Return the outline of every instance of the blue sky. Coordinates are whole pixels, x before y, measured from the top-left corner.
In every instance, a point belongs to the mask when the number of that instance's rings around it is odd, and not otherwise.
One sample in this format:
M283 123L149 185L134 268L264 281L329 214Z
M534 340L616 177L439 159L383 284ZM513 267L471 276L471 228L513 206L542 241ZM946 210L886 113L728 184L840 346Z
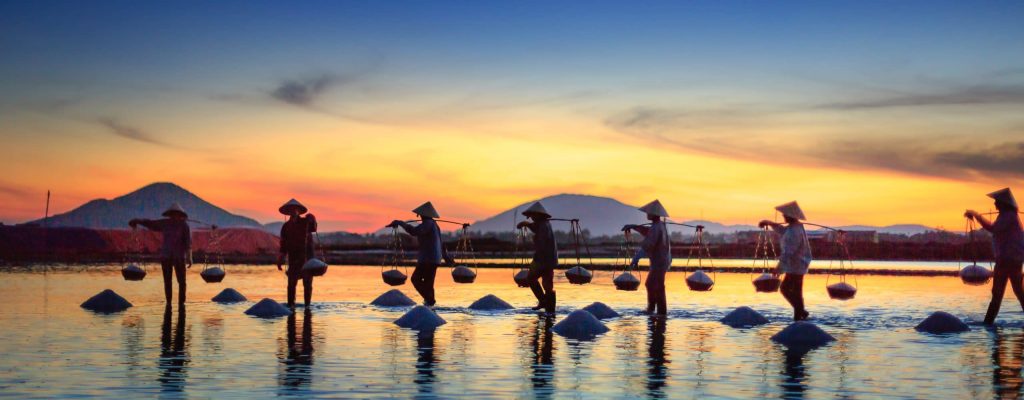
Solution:
M0 5L0 135L18 151L0 162L0 169L31 172L0 179L0 197L14 205L1 219L24 219L33 212L34 193L53 185L73 192L67 203L116 194L158 179L225 192L234 184L211 176L236 176L257 166L288 190L301 192L315 187L366 188L358 193L339 189L335 194L353 198L368 191L398 211L414 200L385 187L415 186L424 180L455 176L466 192L479 193L486 206L457 203L470 216L483 216L503 205L565 189L625 197L645 204L647 195L612 192L648 187L630 182L651 180L641 174L586 173L620 157L652 151L679 171L705 162L752 163L765 168L719 168L714 180L674 176L676 186L717 185L710 193L758 204L814 195L811 187L786 186L777 193L753 196L739 194L755 181L767 192L771 176L796 176L813 171L821 182L856 180L869 171L887 182L869 194L885 197L908 179L935 181L921 193L944 193L953 184L966 193L1021 183L1024 173L1024 2L804 1L611 2L607 1L442 1L426 2L342 1L271 2L253 1L4 1ZM322 154L349 158L293 168L277 146L282 140L315 144ZM487 182L516 156L502 153L483 160L474 154L525 150L535 162L501 183ZM385 147L407 159L428 153L431 161L421 174L414 163L380 163ZM183 168L132 165L127 152L156 160L170 159ZM914 217L934 221L960 207L958 200ZM346 168L355 161L375 164L373 183ZM904 213L921 195L907 193L888 214ZM112 182L102 190L82 182L81 170ZM367 225L382 212L368 208L357 212ZM457 170L467 163L478 167L477 176ZM230 197L240 210L253 199ZM675 188L679 202L695 194ZM572 164L560 161L571 151Z

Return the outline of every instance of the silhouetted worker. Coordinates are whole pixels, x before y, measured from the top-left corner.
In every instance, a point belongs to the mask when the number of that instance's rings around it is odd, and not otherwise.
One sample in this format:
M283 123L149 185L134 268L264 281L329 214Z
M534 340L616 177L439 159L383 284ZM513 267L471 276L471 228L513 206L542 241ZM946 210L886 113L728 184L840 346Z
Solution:
M667 315L667 303L665 281L666 275L672 264L671 244L666 222L661 218L669 218L668 213L658 199L638 209L647 214L647 218L652 222L650 227L629 224L623 227L623 231L633 230L644 236L644 240L640 244L640 248L633 262L634 269L640 258L647 256L650 260L650 268L645 284L647 290L648 304L646 313L650 314Z
M521 214L532 220L519 222L517 229L525 227L534 233L534 255L528 278L532 292L538 300L538 305L532 308L536 310L544 309L548 313L554 313L556 309L556 294L554 290L554 271L558 264L557 246L553 230L550 221L551 216L540 202L536 202Z
M431 307L436 304L434 285L437 268L443 261L449 264L455 263L442 244L441 231L435 219L440 218L439 213L429 201L411 211L421 218L421 223L415 226L400 220L394 220L388 227L400 226L411 235L417 237L419 245L417 263L411 278L414 287L424 300L424 305Z
M812 256L804 226L800 221L807 219L797 202L793 201L776 207L775 209L784 215L786 225L764 220L759 223L759 227L771 226L774 231L782 236L780 243L781 251L778 265L775 274L786 274L780 286L780 291L783 296L792 306L794 310L794 321L806 320L810 314L806 311L802 292L804 276L808 271Z
M296 200L292 199L279 208L279 212L289 217L282 227L280 234L280 252L277 264L278 270L282 270L282 265L287 257L288 268L286 272L287 278L287 300L289 308L294 309L298 281L302 279L304 290L304 303L307 310L310 306L313 289L313 276L303 272L303 265L314 256L314 247L312 233L317 231L317 221L313 214L302 215L307 213L308 209Z
M1023 310L1024 308L1024 288L1022 288L1022 264L1024 264L1024 231L1018 213L1019 208L1012 193L1008 187L987 195L995 200L995 205L999 212L994 224L976 211L970 209L965 213L966 217L976 219L981 226L992 234L995 260L994 275L991 300L985 318L984 323L989 325L993 324L1000 308L1008 279Z
M161 255L160 259L164 283L165 298L167 303L171 303L172 293L172 270L177 280L179 288L178 304L184 304L186 297L186 268L192 267L191 232L188 223L188 215L179 204L173 203L162 215L167 218L157 220L141 219L133 219L128 222L133 229L139 224L150 230L160 232L162 237Z

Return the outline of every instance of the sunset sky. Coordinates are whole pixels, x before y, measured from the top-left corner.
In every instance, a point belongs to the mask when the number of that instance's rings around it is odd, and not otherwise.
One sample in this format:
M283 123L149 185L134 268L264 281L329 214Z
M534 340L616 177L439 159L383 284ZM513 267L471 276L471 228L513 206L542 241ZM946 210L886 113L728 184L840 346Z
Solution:
M113 198L155 181L173 181L213 203L264 222L280 220L276 207L293 196L305 202L330 230L373 231L428 199L447 217L464 220L484 218L525 201L559 193L600 194L638 205L659 197L675 218L750 224L773 215L772 206L797 198L812 221L829 224L920 224L962 229L964 208L989 209L986 193L1008 185L1024 195L1024 2L858 1L727 2L477 1L411 2L348 1L302 2L5 1L0 4L0 171L0 222L15 223L42 217L46 190L54 191L52 212L65 212L93 198Z

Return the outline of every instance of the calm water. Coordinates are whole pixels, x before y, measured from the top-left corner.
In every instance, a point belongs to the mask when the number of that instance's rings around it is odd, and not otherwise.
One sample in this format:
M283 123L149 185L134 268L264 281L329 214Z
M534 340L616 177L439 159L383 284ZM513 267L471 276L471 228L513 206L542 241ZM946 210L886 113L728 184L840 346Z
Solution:
M160 278L154 268L144 282L123 282L116 267L65 268L48 272L5 272L0 282L0 397L183 397L206 398L295 396L312 397L628 398L758 397L827 398L843 397L962 398L1017 397L1021 387L1021 361L1024 354L1024 316L1014 300L1006 299L999 328L989 330L972 323L972 332L949 336L920 335L911 328L933 310L945 310L977 322L987 302L987 287L968 287L951 277L858 277L859 298L845 303L829 300L824 289L826 276L809 276L804 290L815 322L838 338L838 342L804 353L790 352L768 339L785 326L790 312L779 294L755 294L746 274L717 274L715 290L704 293L686 291L682 273L669 275L671 317L663 324L640 315L645 293L614 291L610 273L597 273L594 285L572 286L558 281L560 309L554 320L526 311L491 313L468 311L465 306L491 292L519 307L533 305L532 294L513 285L510 270L481 270L476 284L454 285L446 269L438 272L439 314L449 322L431 335L420 335L390 323L405 311L365 305L386 289L376 268L341 267L316 280L316 302L309 315L265 321L242 314L251 303L226 306L207 301L224 287L234 287L254 301L267 296L283 301L284 277L272 267L228 267L228 276L222 284L203 284L196 268L189 272L190 293L187 307L165 313ZM568 312L598 299L626 315L608 323L612 331L591 341L566 340L549 329ZM122 314L99 315L81 309L78 304L104 288L112 288L137 305ZM731 329L716 320L740 304L763 311L774 323L753 329ZM400 288L418 300L409 284Z

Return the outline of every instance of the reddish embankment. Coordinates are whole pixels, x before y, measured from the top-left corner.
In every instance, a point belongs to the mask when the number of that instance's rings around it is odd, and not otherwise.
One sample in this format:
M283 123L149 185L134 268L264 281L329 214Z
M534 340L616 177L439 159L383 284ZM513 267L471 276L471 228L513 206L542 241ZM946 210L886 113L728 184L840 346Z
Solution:
M0 227L0 260L8 261L45 259L67 261L114 260L122 258L128 253L139 253L143 255L156 255L162 241L159 233L141 229L135 232L128 230L109 230L78 228L44 228L28 226ZM242 228L222 228L215 231L205 230L193 230L193 251L197 254L220 254L227 257L239 257L243 258L275 255L279 247L279 238L260 229Z

